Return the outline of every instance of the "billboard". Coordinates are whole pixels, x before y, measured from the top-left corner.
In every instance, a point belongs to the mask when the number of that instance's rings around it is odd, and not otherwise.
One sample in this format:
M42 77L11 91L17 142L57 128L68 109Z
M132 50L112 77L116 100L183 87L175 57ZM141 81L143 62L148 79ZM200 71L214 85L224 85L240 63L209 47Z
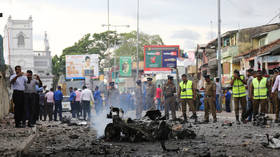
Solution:
M120 76L128 77L132 75L131 74L132 62L131 57L127 56L121 56L120 59Z
M153 46L144 46L144 72L147 73L169 73L171 72L171 68L177 67L177 60L179 53L180 49L178 45L157 45Z
M99 62L98 56L99 58L98 54L89 54L87 55L66 55L66 79L85 79L85 77L98 78L99 74L99 67L98 60Z

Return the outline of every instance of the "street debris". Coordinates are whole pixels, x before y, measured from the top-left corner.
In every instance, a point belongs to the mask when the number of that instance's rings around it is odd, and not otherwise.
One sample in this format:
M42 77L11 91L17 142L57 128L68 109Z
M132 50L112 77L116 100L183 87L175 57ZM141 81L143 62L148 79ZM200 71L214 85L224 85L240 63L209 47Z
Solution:
M180 124L180 122L173 121L169 120L161 120L161 112L158 110L152 110L147 112L143 119L137 120L132 120L131 118L125 119L127 120L121 118L118 113L119 110L115 109L111 109L107 117L108 118L112 119L113 122L108 124L105 129L104 134L105 132L105 140L110 141L122 141L135 142L150 141L148 142L160 141L163 151L178 151L178 148L174 149L167 149L164 142L170 138L175 139L193 139L197 136L194 131L189 129L187 125Z
M267 139L267 143L262 143L264 147L275 149L280 149L280 138L279 134L277 134L274 136L269 136L269 134L266 134Z
M266 117L264 113L259 113L261 114L257 114L255 117L254 122L253 120L253 125L256 126L267 127L268 123L266 122L271 121L273 120L271 119L267 116Z

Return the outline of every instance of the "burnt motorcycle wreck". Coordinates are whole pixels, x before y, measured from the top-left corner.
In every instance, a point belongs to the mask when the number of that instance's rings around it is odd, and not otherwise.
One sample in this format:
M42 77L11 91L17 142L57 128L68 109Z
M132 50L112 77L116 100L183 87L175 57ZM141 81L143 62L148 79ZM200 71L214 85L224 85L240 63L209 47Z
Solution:
M197 136L194 131L182 125L180 121L162 120L161 116L161 112L158 110L153 110L147 111L145 116L141 119L132 120L131 118L125 119L123 117L123 113L122 109L111 107L110 112L107 116L107 118L112 119L112 123L108 124L105 129L105 140L110 141L114 141L137 142L144 142L142 141L153 142L157 141L161 142L163 150L166 150L164 142L169 139L193 139Z

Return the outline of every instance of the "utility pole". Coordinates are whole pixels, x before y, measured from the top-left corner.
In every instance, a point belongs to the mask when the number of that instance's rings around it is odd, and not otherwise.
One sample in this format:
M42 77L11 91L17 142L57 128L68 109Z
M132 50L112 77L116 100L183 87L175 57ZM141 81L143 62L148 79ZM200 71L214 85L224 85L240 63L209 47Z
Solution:
M137 0L137 47L136 45L137 49L136 48L137 56L137 67L136 76L136 80L140 79L139 78L139 0Z
M109 25L102 24L102 27L109 26L115 27L116 37L115 35L114 46L115 51L116 50L116 46L117 44L116 45L117 39L117 28L120 27L125 27L129 28L131 26L129 25L113 25L109 24ZM113 73L116 79L116 54L114 54L114 64Z
M109 10L110 4L109 6L110 0L107 0L107 12L108 20L107 18L108 22L107 20L108 32L110 29L110 22L109 19L110 21L109 17L110 13L109 15Z
M221 62L221 19L220 4L220 0L218 0L218 75L220 87L222 87L221 80L221 69L222 71ZM221 100L219 97L219 104L221 104ZM221 91L220 92L221 94Z

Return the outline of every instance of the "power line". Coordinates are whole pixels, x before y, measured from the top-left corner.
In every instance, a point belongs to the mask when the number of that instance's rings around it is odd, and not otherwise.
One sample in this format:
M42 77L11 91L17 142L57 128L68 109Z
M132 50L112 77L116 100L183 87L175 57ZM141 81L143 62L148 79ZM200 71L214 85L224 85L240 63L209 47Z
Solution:
M280 18L280 10L279 13L270 20L267 24L269 24L273 21L278 17Z

